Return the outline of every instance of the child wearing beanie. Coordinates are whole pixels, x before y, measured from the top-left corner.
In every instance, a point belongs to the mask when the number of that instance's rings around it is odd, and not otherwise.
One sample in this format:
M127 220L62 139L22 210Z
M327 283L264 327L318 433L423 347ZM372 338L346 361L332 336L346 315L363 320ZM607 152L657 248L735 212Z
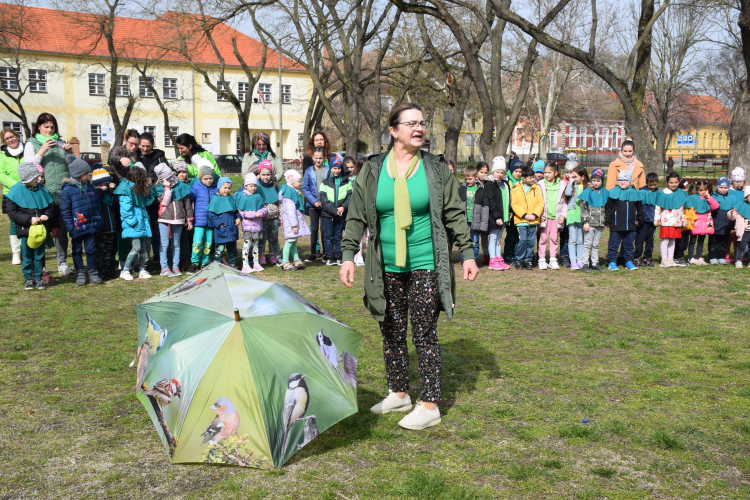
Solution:
M55 213L55 209L52 196L40 182L43 171L42 166L29 162L23 162L18 167L19 182L13 185L4 197L5 210L11 221L15 222L17 235L21 246L21 269L25 281L24 290L31 290L35 288L44 289L46 284L42 281L43 261L46 247L44 243L45 236L51 229L51 219ZM38 228L43 227L44 231Z
M239 190L235 196L238 210L242 219L243 241L243 266L242 271L247 273L265 270L258 261L259 255L259 241L263 226L263 217L268 213L261 196L257 191L257 179L254 173L248 172L245 176L243 189Z
M505 180L506 166L504 157L498 156L493 159L491 177L494 181L495 187L493 187L489 181L486 185L489 190L496 189L495 193L502 216L494 221L494 230L491 219L489 225L490 229L489 234L488 248L490 257L490 263L489 268L493 270L505 271L511 267L503 259L501 246L502 234L504 229L512 219L510 211L510 188Z
M278 235L280 216L281 216L280 209L281 206L279 185L273 175L273 164L268 160L259 161L257 190L263 199L267 209L267 213L263 220L263 230L260 236L259 245L259 263L265 266L265 244L268 240L269 252L269 263L281 266L282 253L279 244Z
M330 167L328 176L320 186L319 195L319 200L322 206L324 252L325 256L324 260L327 265L340 265L342 256L341 249L341 241L346 219L346 215L352 191L352 184L349 180L349 170L342 167L340 163L335 163Z
M84 267L82 253L86 253L89 280L93 284L102 284L102 278L98 275L95 236L102 228L102 215L100 202L93 185L90 181L90 168L89 164L73 155L68 155L66 159L70 177L63 180L61 193L60 208L61 216L66 229L71 239L73 261L77 275L75 285L82 286L86 284L86 271Z
M652 260L654 244L654 236L655 230L654 219L656 199L659 179L658 174L651 172L646 175L646 185L640 188L640 192L644 214L644 224L637 229L635 248L635 257L634 264L638 267L654 267Z
M213 230L213 237L215 245L214 262L222 262L224 251L227 250L227 262L232 268L236 268L237 252L236 244L239 233L238 228L242 222L235 203L235 199L231 195L232 181L227 177L221 177L217 183L218 189L216 195L212 197L207 209L209 222Z
M733 209L734 202L729 192L730 180L726 177L722 177L717 180L716 191L713 195L713 197L719 205L718 208L712 211L712 215L714 227L714 233L710 235L708 241L709 259L709 263L713 265L724 265L728 263L725 258L727 245L727 241L729 237L730 231L734 227L728 217L728 213Z
M745 186L746 178L745 170L740 167L735 167L731 173L731 185L729 189L729 196L731 196L733 202L733 206L741 203L744 199L743 191ZM733 255L738 250L738 239L736 239L736 230L732 228L729 235L726 250L726 254L725 259L727 263L733 263L734 261ZM734 253L731 248L734 244Z
M535 179L537 183L541 182L544 177L545 164L543 160L538 160L533 163L532 168L533 168Z
M736 238L739 243L737 252L735 256L735 268L743 268L743 259L750 243L750 187L745 187L742 194L746 195L742 201L734 205L733 209L729 214L730 220L735 220L735 226Z
M181 235L183 228L191 231L194 218L193 213L193 207L189 197L190 187L187 183L179 182L171 168L163 163L155 167L154 172L157 176L157 182L153 187L154 195L159 203L157 220L160 236L159 240L161 247L159 255L161 269L160 276L173 277L182 275L179 266L181 251ZM167 252L171 241L173 248L172 267L169 266Z
M623 169L618 174L617 185L608 192L608 197L605 207L605 226L610 228L607 259L609 271L618 271L617 261L618 251L621 247L624 255L626 269L631 270L639 269L633 264L634 244L636 231L643 223L644 219L640 192L632 184L632 174L629 170Z
M305 267L298 254L297 239L311 234L305 219L303 199L300 190L302 176L295 170L287 170L284 175L286 183L279 194L279 199L282 203L282 216L285 242L282 259L282 269L286 271L304 269Z
M95 242L98 271L100 278L105 281L117 278L119 274L114 257L118 235L121 231L119 200L113 193L115 185L112 181L111 173L105 169L100 167L93 171L91 179L92 183L96 189L102 215L102 228L95 236Z
M200 167L198 173L199 182L194 183L190 191L189 197L194 207L194 233L192 244L191 262L186 274L193 274L202 267L208 264L213 240L213 232L209 223L208 210L209 203L218 190L217 183L218 179L211 164L206 160Z
M605 228L605 220L606 216L605 209L608 199L608 190L603 185L605 175L603 169L597 168L592 173L590 182L587 188L583 190L579 197L580 201L581 220L583 224L584 235L583 258L582 272L599 271L604 270L599 264L599 247L600 239Z
M119 199L122 228L121 239L130 239L130 249L123 263L120 278L127 281L132 281L133 277L130 272L131 267L139 270L138 278L143 279L151 278L145 267L148 255L146 249L146 240L150 239L152 235L147 207L155 201L148 183L148 177L145 169L134 166L127 171L126 178L121 180L114 193Z

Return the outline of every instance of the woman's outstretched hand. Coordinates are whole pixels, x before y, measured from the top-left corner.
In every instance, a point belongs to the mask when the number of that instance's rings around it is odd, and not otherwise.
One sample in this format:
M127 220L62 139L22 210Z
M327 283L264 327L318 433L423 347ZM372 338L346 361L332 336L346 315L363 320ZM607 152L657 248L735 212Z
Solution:
M341 267L339 272L341 281L347 287L351 288L354 276L355 264L351 261L344 261Z
M478 268L474 259L469 259L464 261L463 270L463 276L465 280L474 281L478 274Z

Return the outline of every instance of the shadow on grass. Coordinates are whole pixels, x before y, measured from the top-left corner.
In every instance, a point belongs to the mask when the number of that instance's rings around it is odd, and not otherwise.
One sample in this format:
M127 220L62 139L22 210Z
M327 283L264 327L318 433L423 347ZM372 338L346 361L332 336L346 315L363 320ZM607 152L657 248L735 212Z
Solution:
M448 410L454 405L457 395L463 393L473 393L476 389L478 379L481 373L486 373L491 377L499 377L500 373L495 354L479 341L468 338L461 338L441 343L443 366L442 386L443 388L442 401L440 405L441 410Z

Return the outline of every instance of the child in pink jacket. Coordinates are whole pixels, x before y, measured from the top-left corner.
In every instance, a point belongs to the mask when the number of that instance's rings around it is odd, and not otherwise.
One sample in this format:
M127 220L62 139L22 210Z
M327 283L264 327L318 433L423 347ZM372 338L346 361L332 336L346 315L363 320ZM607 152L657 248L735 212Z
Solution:
M706 236L714 233L713 219L711 211L719 208L719 203L711 196L712 192L710 182L706 180L699 180L690 186L689 191L690 195L686 204L686 208L694 208L696 217L690 236L688 246L688 259L690 264L695 265L708 265L702 257L703 249ZM694 252L697 242L697 252Z

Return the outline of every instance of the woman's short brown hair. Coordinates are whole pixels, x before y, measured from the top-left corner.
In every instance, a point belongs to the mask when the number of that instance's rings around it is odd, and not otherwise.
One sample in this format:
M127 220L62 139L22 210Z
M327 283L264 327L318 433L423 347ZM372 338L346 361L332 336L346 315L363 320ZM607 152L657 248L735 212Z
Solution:
M404 111L411 110L417 110L422 112L422 108L418 105L414 103L403 103L394 107L391 111L389 117L389 127L393 128L397 128L401 119L401 115ZM394 139L392 134L389 145L388 150L392 149L394 145Z
M6 133L9 132L13 133L19 140L19 142L21 138L18 133L17 133L13 130L10 128L3 128L1 133L0 138L2 145L6 145L5 138Z

